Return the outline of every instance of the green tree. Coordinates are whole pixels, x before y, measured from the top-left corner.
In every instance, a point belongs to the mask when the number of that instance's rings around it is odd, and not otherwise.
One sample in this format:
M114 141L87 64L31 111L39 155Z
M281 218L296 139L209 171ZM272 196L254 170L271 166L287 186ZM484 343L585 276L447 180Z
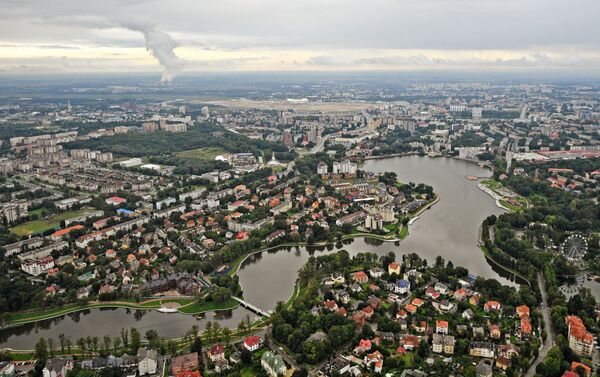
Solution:
M140 334L137 329L131 327L130 332L131 339L130 344L130 351L134 354L138 352L136 351L140 348L141 342L141 338Z
M46 341L43 337L38 340L38 341L35 346L34 357L35 359L39 360L43 360L45 361L48 357L48 346Z

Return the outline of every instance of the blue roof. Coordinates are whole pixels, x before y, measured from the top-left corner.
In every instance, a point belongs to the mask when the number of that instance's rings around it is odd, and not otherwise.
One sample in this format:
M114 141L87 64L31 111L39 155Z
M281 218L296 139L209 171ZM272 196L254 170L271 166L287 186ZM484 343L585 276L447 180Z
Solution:
M410 282L407 280L403 279L396 281L396 285L402 288L408 288L410 286Z
M132 214L133 212L132 210L124 209L117 209L117 213L124 214Z

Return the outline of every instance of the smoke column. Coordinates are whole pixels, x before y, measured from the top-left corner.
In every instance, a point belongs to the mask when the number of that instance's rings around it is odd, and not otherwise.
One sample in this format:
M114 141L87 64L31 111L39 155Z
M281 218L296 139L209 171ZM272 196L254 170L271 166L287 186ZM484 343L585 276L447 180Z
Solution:
M175 54L174 50L179 44L168 34L159 30L152 26L134 25L124 25L128 29L141 32L144 36L146 48L158 61L163 68L161 83L169 84L183 66L183 61Z

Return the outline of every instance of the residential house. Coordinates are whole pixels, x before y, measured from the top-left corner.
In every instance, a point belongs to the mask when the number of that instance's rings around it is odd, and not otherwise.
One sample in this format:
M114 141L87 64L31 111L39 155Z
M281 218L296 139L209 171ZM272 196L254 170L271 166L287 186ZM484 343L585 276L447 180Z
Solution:
M494 344L485 342L471 342L470 347L469 354L470 356L488 358L494 358L495 353Z
M195 353L191 353L178 356L172 358L171 363L171 371L172 375L177 375L182 372L187 371L191 371L198 370L199 366L198 353L194 352Z
M442 334L447 335L449 330L449 325L447 321L443 320L436 320L436 333L438 334Z
M569 346L573 352L577 354L577 355L590 357L593 352L593 335L589 332L587 330L583 322L579 317L571 315L572 316L567 316L565 320L568 328L568 334Z
M434 353L444 353L448 355L453 355L454 352L455 340L453 336L439 334L437 333L432 335L432 348Z
M280 355L270 351L267 351L262 355L261 360L261 365L266 372L270 377L284 376L287 372L287 368L285 363Z
M208 352L208 354L210 358L213 363L217 360L221 359L225 359L225 353L224 346L220 344L216 344L212 346Z
M499 326L494 324L492 325L490 325L489 328L490 338L495 339L500 339L501 335L501 331Z
M249 336L244 339L243 344L244 347L251 352L253 352L259 349L262 345L263 340L260 336L254 335L253 336Z
M368 281L368 277L366 273L362 271L358 271L353 274L353 280L358 283L361 284L367 283Z
M493 376L492 369L492 362L488 360L480 360L476 367L476 376L479 377L491 377Z
M401 280L396 281L394 288L394 292L400 294L406 294L410 292L410 283L409 281L404 279L399 279Z
M487 301L484 305L484 311L487 312L494 311L498 311L501 309L501 305L498 301L490 300L491 301Z
M358 345L354 348L353 353L357 355L360 355L368 351L372 348L372 344L371 340L367 339L361 339Z
M157 370L157 350L148 350L140 347L137 354L138 364L138 371L140 376L156 374Z
M391 275L393 274L400 275L400 264L395 262L391 262L393 263L389 263L388 268L388 274Z
M55 358L49 358L46 362L42 371L44 377L66 377L69 370L73 369L73 362L71 359Z

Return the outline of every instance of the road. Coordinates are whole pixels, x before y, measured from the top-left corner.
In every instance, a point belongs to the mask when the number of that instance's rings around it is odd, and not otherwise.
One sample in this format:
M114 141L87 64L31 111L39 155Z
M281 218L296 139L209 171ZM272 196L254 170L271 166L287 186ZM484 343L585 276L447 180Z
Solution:
M326 136L319 137L319 139L316 145L312 148L310 152L313 154L320 152L321 152L324 150L324 146L326 142L330 137L332 135L324 135Z
M296 362L294 358L288 355L284 350L284 349L278 346L272 341L271 337L267 337L267 346L273 351L279 354L285 361L287 363L297 370L301 368L301 366ZM269 329L269 333L273 333Z
M541 310L544 322L544 329L547 334L546 340L540 350L537 358L532 364L524 377L532 377L535 375L536 367L543 361L550 350L555 344L555 335L551 320L551 310L548 304L545 281L541 271L538 275L538 282L542 298Z

